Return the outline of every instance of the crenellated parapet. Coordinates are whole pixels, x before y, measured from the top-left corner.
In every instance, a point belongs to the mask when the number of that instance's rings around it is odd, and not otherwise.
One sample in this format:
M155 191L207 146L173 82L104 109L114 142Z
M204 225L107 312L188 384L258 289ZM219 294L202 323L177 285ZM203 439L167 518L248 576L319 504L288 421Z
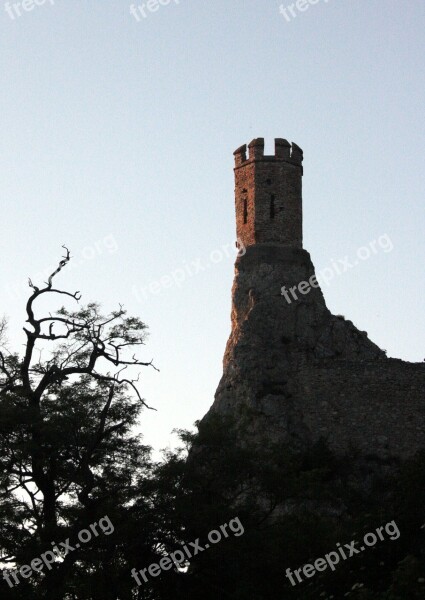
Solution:
M249 161L284 161L290 164L302 167L303 155L302 149L295 143L289 143L286 139L278 138L275 139L275 155L265 155L264 152L265 143L264 138L254 138L248 145L244 144L234 152L235 160L235 168L242 166ZM247 150L249 151L247 156Z

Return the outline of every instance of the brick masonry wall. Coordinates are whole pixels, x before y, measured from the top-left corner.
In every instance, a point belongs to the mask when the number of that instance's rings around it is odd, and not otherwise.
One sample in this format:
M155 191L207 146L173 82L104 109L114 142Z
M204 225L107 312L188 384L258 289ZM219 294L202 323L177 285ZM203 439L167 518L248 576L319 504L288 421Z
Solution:
M236 218L237 238L242 241L243 245L247 247L255 244L255 208L254 204L255 198L254 171L254 163L250 162L241 168L235 169L235 204Z
M237 154L235 172L235 200L237 236L245 246L262 243L279 243L286 246L302 248L302 173L301 158L292 160L289 154L289 143L287 158L276 156L263 156L264 142L261 140L250 153L250 157L246 160L246 155ZM276 155L280 150L276 149Z
M300 168L284 162L275 160L276 161L256 161L255 166L255 194L256 198L255 205L255 226L257 243L279 243L286 246L302 248L302 178ZM274 200L274 217L271 218L270 212L272 196Z

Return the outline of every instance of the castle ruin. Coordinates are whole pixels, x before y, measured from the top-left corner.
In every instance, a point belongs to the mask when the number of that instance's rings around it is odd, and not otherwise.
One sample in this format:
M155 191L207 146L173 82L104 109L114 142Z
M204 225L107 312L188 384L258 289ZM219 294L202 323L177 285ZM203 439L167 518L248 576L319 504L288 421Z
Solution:
M232 296L231 331L224 355L224 372L209 414L229 415L246 424L253 437L286 441L294 447L303 447L324 438L336 453L341 454L357 449L361 454L387 460L406 458L425 446L425 365L390 358L349 320L331 314L327 307L309 254L302 246L302 202L303 152L298 146L283 139L275 139L275 155L264 156L264 139L258 138L249 143L249 154L245 145L235 151L235 191L237 236L246 248L246 253L236 259ZM312 282L312 290L289 303L281 291L307 281Z

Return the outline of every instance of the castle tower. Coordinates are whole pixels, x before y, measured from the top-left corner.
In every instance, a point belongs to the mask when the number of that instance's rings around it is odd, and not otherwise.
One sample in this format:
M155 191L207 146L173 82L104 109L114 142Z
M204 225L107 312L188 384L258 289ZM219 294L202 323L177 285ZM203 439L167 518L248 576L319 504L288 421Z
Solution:
M217 390L214 403L204 420L215 414L232 416L246 436L261 442L275 440L297 448L305 448L325 438L331 449L343 457L355 447L362 456L376 456L386 460L390 457L406 457L425 447L425 363L413 364L387 358L384 352L350 321L339 315L333 315L328 309L308 251L302 247L302 149L282 139L276 139L275 156L264 156L264 140L260 138L249 143L249 157L246 145L235 151L236 209L237 233L247 252L238 253L235 263L235 276L232 291L231 331L223 359L223 375Z
M275 139L275 156L264 156L264 138L256 138L249 145L249 155L247 159L247 146L243 145L234 152L235 160L235 192L237 237L246 247L257 244L276 244L296 248L302 248L302 197L303 151L295 144L290 144L286 139Z

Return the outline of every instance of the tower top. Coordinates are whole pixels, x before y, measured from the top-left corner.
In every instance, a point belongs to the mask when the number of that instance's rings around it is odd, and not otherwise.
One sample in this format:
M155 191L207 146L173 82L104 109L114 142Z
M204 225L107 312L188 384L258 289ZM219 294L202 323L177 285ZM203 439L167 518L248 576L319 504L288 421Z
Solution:
M275 138L275 155L264 155L264 147L265 145L264 138L255 138L250 142L248 146L245 144L237 149L234 153L235 159L235 169L250 161L262 160L263 161L284 161L302 168L303 152L301 148L295 143L290 143L285 139L279 138ZM247 158L247 149L249 149L249 154Z

